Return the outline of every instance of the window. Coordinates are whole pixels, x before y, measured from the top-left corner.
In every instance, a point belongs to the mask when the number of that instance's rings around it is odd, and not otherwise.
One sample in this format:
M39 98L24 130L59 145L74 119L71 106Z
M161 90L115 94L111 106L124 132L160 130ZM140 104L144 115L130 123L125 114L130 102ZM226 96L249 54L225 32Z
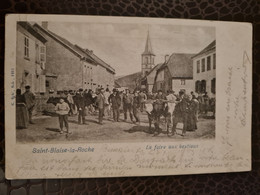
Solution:
M146 57L146 62L144 63L148 64L148 57Z
M47 87L51 86L50 85L49 81L46 80L45 85Z
M202 61L202 72L205 72L205 58L203 58Z
M207 59L207 71L211 70L211 56L208 56Z
M216 54L213 54L213 69L216 69Z
M213 78L211 81L211 91L214 95L215 94L216 88L216 78Z
M40 46L40 61L42 62L46 62L46 47L44 46Z
M196 81L195 86L195 91L196 93L200 93L201 91L201 82L200 81Z
M181 85L185 85L185 80L183 79L181 79Z
M36 43L35 47L36 53L36 58L35 59L36 63L39 63L40 61L39 49L39 45Z
M197 63L197 73L200 73L200 60L198 60Z
M24 37L24 57L29 58L29 38L28 37Z
M207 81L203 80L201 82L201 93L205 93L206 91L206 82Z

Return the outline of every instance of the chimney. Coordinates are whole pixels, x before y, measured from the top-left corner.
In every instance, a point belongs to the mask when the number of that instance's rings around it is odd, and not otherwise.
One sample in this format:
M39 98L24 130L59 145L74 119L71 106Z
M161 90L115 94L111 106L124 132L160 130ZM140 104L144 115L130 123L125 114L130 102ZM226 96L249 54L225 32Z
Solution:
M165 63L167 63L169 59L169 55L167 55L169 54L165 55Z
M48 29L48 22L47 21L43 21L42 23L42 27L46 30Z

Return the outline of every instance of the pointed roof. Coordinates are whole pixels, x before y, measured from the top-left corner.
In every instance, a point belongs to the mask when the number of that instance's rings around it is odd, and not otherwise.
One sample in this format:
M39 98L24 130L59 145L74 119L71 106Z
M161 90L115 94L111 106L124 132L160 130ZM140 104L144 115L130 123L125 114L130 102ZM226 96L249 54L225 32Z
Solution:
M152 47L150 38L149 31L148 31L146 43L145 48L145 52L144 50L143 55L148 55L146 54L151 55L155 55L152 50Z
M34 29L32 25L28 22L21 21L16 23L21 26L35 37L43 43L45 43L48 41L43 37L45 36L43 36Z
M213 41L198 53L194 56L193 57L193 58L205 53L216 48L216 40Z
M115 74L115 69L113 68L102 60L92 52L89 51L91 50L81 48L81 47L77 45L72 43L63 37L62 37L47 29L42 28L41 26L36 23L34 25L35 28L39 29L43 32L44 32L55 40L62 44L64 46L65 46L74 53L78 56L85 59L86 60L92 62L90 63L95 63L100 65L107 69L109 71Z
M195 54L177 53L173 53L170 57L168 61L161 66L157 71L158 72L163 69L167 67L173 79L174 78L178 79L181 78L193 78L193 67L192 58Z

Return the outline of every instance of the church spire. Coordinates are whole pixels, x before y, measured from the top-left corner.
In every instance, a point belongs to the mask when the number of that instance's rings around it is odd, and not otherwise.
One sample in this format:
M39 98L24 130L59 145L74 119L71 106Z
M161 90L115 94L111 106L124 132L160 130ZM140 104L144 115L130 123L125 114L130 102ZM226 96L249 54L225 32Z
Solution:
M146 75L153 69L154 65L154 61L155 55L152 50L151 39L150 41L149 29L148 31L147 38L145 47L145 51L142 54L142 65L141 63L142 76L145 76Z
M144 55L148 55L146 54L150 55L154 55L153 50L152 52L152 47L149 33L149 29L148 31L147 38L145 47L145 51L143 53Z

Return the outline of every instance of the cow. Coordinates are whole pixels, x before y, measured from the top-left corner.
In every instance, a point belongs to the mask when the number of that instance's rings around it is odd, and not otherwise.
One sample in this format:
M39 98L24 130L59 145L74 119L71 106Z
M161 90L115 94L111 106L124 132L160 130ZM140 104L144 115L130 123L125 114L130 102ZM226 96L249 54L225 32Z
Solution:
M156 101L152 100L149 100L145 102L145 110L148 116L149 126L149 132L154 134L157 135L160 133L160 118L163 116L165 120L166 128L167 133L169 133L169 128L171 127L173 115L175 109L176 103L170 102L166 100L165 99L164 104L157 104ZM155 131L152 131L152 123L153 123L155 127Z

